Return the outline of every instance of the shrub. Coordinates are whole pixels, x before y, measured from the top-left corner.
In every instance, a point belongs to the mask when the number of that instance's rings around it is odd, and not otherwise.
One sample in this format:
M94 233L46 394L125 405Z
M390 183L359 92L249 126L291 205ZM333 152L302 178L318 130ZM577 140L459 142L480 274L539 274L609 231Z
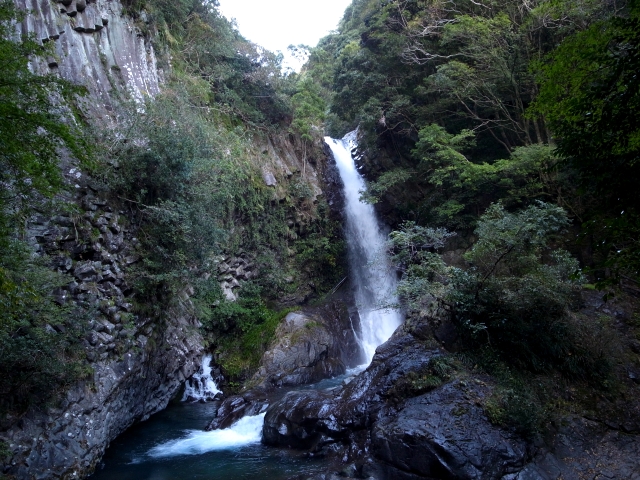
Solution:
M84 314L68 306L56 303L51 293L55 288L68 283L68 279L50 270L44 258L32 258L27 246L17 241L10 241L0 260L0 308L2 312L0 319L0 369L3 373L0 377L0 412L22 413L32 406L41 407L52 404L65 387L72 384L89 372L80 342L87 325Z
M554 235L558 235L568 223L566 213L560 207L538 202L516 213L509 213L499 204L492 205L479 220L476 232L478 240L464 257L471 265L465 270L447 266L434 250L440 246L447 233L406 223L401 231L390 234L393 257L405 272L399 286L399 293L410 314L428 316L437 308L445 309L451 316L468 348L472 350L489 347L506 363L520 369L536 372L555 370L573 378L596 378L608 372L608 363L602 354L595 354L580 340L581 336L570 320L569 310L578 303L581 275L577 261L565 251L549 247Z
M277 311L268 308L260 296L261 289L256 285L246 284L243 289L241 296L236 302L220 301L212 310L212 314L206 326L210 330L221 330L226 333L219 341L218 349L219 361L225 372L232 382L241 381L249 377L258 366L262 355L266 350L273 339L276 329L280 322L292 309Z

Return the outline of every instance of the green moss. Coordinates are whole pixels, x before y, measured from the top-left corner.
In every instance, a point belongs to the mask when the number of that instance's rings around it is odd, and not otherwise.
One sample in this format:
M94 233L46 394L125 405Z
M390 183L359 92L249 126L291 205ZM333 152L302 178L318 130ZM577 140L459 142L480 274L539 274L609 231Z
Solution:
M432 358L424 367L417 371L412 371L400 378L392 388L388 392L388 397L397 401L406 398L414 397L425 393L434 389L451 380L454 376L462 367L461 362L454 357L447 355L443 355Z
M279 311L265 309L257 312L253 309L253 313L260 313L256 316L252 315L251 311L246 312L250 318L245 318L240 331L224 337L218 346L219 361L227 377L238 385L249 378L259 366L260 359L272 341L277 327L285 316L295 309L287 309Z

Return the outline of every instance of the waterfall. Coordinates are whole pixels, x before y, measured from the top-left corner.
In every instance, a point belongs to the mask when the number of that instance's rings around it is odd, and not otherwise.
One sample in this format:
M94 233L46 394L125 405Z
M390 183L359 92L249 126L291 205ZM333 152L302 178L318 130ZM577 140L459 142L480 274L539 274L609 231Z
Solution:
M396 276L390 267L386 254L385 243L386 237L376 216L372 205L360 201L360 192L366 189L365 182L357 170L351 152L356 146L356 131L347 134L341 141L325 136L325 141L331 149L344 184L346 227L350 271L355 290L355 298L360 319L360 330L359 341L367 364L371 362L377 346L385 342L402 322L402 316L397 310L383 307L395 303Z
M191 378L186 381L184 395L183 393L182 401L202 401L213 400L215 396L221 392L217 387L211 375L211 367L210 363L212 358L211 354L203 356L201 367L198 372L194 374Z

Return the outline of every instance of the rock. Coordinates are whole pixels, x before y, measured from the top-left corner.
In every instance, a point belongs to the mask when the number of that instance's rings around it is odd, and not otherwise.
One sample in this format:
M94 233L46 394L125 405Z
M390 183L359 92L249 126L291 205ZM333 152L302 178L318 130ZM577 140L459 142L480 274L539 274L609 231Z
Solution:
M313 391L315 392L302 391L298 392L289 392L284 398L268 408L265 417L265 422L263 428L263 442L269 445L284 446L301 449L310 449L318 444L323 435L322 424L333 419L331 411L333 406L334 396L331 392ZM333 429L334 436L345 436L346 428Z
M237 299L236 295L233 292L230 286L225 282L221 283L221 288L223 292L223 294L226 300L230 302L235 302Z
M259 385L265 388L298 385L310 383L345 373L346 368L340 354L339 339L328 330L322 317L298 312L293 312L288 314L276 330L275 335L276 341L262 357L261 367L251 380L250 384Z
M475 384L471 387L463 387L460 382L453 382L426 394L408 400L403 408L397 415L383 418L372 427L372 450L376 459L383 462L390 478L398 478L400 472L414 473L425 477L470 479L499 478L524 466L527 450L524 440L509 435L501 429L491 424L481 408L474 402L469 402L468 397L483 398L489 393L488 387Z
M227 428L244 416L257 415L263 412L267 409L269 402L267 396L259 390L255 390L243 396L237 395L226 398L221 404L216 412L216 416L209 424L205 430L214 430Z
M90 344L90 345L94 346L98 343L99 339L96 332L94 331L90 331L87 335L87 340Z
M86 261L84 262L78 262L75 266L73 272L75 277L81 280L88 278L98 273L92 261Z
M130 256L125 256L123 260L126 265L130 265L139 261L140 259L140 257L136 255L132 255Z
M277 184L276 178L272 172L265 169L263 169L262 176L266 186L276 186Z
M442 355L442 350L436 346L430 347L402 326L388 342L379 347L370 366L347 384L332 391L315 391L293 392L271 405L266 412L262 439L267 444L327 452L343 464L347 462L372 462L382 478L416 479L421 478L457 478L492 479L516 472L524 466L527 453L526 443L521 439L491 424L479 404L479 400L491 394L492 388L488 382L468 383L453 381L419 396L399 397L393 387L411 372L420 372L432 358Z
M636 479L640 478L640 465L637 460L640 456L640 436L627 434L616 430L611 430L601 423L576 416L564 417L557 430L552 436L548 445L537 451L532 461L519 472L509 478L515 480L554 480L560 478L570 479L587 478Z

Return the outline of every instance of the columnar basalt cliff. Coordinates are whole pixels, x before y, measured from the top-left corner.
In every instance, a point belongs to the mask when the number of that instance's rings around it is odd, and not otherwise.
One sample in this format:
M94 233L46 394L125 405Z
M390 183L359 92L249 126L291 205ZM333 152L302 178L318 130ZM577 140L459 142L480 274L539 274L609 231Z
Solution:
M8 417L1 421L8 430L1 435L14 453L9 465L5 465L5 473L21 478L80 477L92 470L110 441L136 421L143 420L165 407L187 378L197 370L202 350L202 338L198 332L198 321L179 305L160 321L152 316L135 314L133 302L145 301L134 297L127 279L128 268L141 260L135 253L137 240L122 211L114 211L105 200L96 195L85 175L75 170L70 173L78 187L74 201L81 210L73 215L62 214L52 218L36 217L30 223L26 233L35 251L45 251L53 261L52 267L68 277L68 283L54 292L58 303L82 308L88 312L84 348L93 373L86 380L72 387L59 405L46 411L31 411L21 418ZM64 334L63 327L55 325L50 327L53 335ZM189 288L183 291L182 303L189 303Z
M122 88L138 101L158 95L162 83L163 73L158 69L155 52L149 40L130 17L124 14L122 5L119 1L101 0L89 2L85 0L63 0L59 2L40 2L33 0L19 0L17 4L19 8L30 12L18 26L20 33L32 34L43 43L55 42L55 55L49 58L46 65L39 65L40 73L58 72L61 77L78 84L84 85L89 89L88 106L92 107L92 115L106 116L112 108L112 93L115 88Z
M144 306L153 299L135 297L130 278L130 271L142 262L136 228L131 222L127 211L108 200L104 187L81 171L74 160L66 158L60 162L65 179L72 188L64 199L77 207L72 213L60 213L54 217L38 216L29 220L26 235L34 251L45 253L53 260L52 268L68 277L68 283L54 292L59 304L80 307L89 313L83 345L91 372L84 381L71 387L59 405L43 410L31 410L21 417L8 416L0 421L0 440L5 441L12 455L3 459L3 473L18 478L82 478L93 470L111 441L134 423L145 419L164 408L179 391L185 380L197 371L204 349L200 323L194 315L190 297L194 294L192 286L185 285L170 309L160 316ZM78 100L81 114L96 126L114 126L120 119L114 114L120 99L131 99L139 104L161 93L165 73L159 68L152 42L153 28L142 11L135 22L123 10L123 5L117 0L41 2L29 0L18 0L18 7L29 12L16 28L20 34L32 34L43 43L55 43L55 54L33 67L41 74L54 73L71 82L85 86L89 93ZM283 137L256 139L248 153L262 169L264 184L274 191L274 202L284 201L290 179L303 177L312 190L308 202L315 202L322 193L321 166L300 157L297 140ZM209 275L217 279L227 300L235 300L242 283L260 274L251 253L240 251L219 256L209 267ZM296 235L304 234L311 218L292 213L284 220ZM59 326L51 325L51 335L63 334ZM290 295L289 304L301 300L300 296Z

